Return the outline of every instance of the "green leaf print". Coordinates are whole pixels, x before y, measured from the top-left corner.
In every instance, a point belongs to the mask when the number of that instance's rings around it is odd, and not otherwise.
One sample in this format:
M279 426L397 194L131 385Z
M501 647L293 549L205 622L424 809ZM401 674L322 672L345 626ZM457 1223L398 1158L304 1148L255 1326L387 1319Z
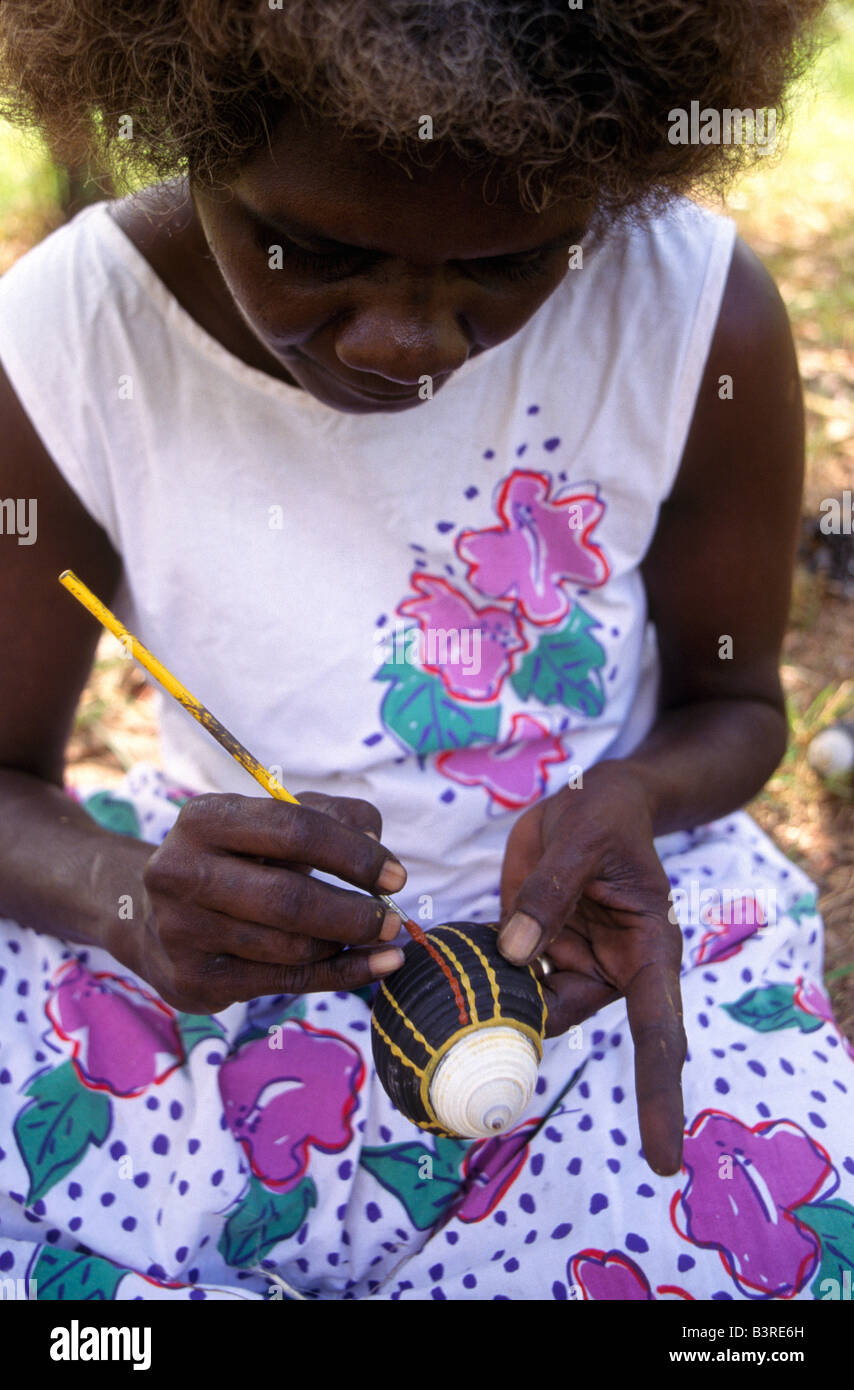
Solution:
M211 1016L203 1015L194 1015L182 1012L176 1014L176 1020L180 1033L186 1058L197 1044L207 1039L215 1039L219 1041L225 1038L225 1031L218 1021Z
M400 1200L416 1230L427 1230L438 1220L449 1203L459 1193L462 1182L461 1163L470 1145L437 1136L433 1150L425 1136L425 1142L409 1141L394 1145L362 1149L360 1164L377 1179L382 1186Z
M285 1193L278 1193L267 1189L257 1178L252 1177L246 1194L228 1218L217 1247L228 1265L240 1267L253 1266L276 1245L299 1230L311 1208L317 1205L316 1189L312 1180L306 1177L294 1188Z
M844 1272L854 1270L854 1207L842 1200L803 1205L793 1209L795 1217L820 1239L821 1263L811 1288L814 1298L823 1299L832 1291L826 1288L822 1292L821 1285L824 1280L833 1279L837 1285L837 1297L841 1296Z
M131 1270L113 1264L104 1258L53 1247L42 1247L30 1276L36 1285L36 1296L39 1301L113 1301L120 1282Z
M414 665L401 660L384 664L373 679L389 682L390 686L383 699L381 709L382 720L404 746L410 748L420 757L444 751L469 747L479 742L494 742L498 734L501 712L497 704L481 705L454 700L448 693L439 677L426 673Z
M804 916L811 917L817 915L817 894L805 893L798 898L788 909L788 915L794 919L799 926Z
M81 1161L92 1144L100 1148L110 1131L112 1114L110 1101L104 1094L86 1087L80 1081L71 1060L35 1078L25 1093L33 1099L17 1116L14 1126L15 1139L30 1177L30 1187L27 1197L28 1205L39 1199Z
M102 791L87 797L83 803L86 810L101 827L114 833L141 839L141 828L134 805L128 800L120 797L109 791Z
M795 987L786 983L750 989L735 1002L720 1006L735 1020L759 1032L775 1031L796 1026L801 1032L813 1032L825 1026L825 1020L808 1013L794 1004Z
M607 660L605 650L592 635L592 629L601 626L581 605L576 603L563 629L544 633L534 650L526 654L518 671L510 677L511 685L521 699L535 698L544 705L559 704L567 708L577 710L589 717L598 716L604 710L605 699L601 670Z

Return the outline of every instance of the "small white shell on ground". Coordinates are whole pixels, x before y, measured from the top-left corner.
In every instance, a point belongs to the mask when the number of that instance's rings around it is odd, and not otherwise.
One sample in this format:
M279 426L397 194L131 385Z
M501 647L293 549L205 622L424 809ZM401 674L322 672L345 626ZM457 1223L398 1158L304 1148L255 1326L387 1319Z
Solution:
M534 1091L538 1070L538 1057L532 1041L522 1032L507 1026L487 1026L460 1039L440 1061L430 1086L430 1100L438 1121L449 1133L468 1138L494 1137L512 1126L528 1106Z
M854 770L854 737L845 729L831 727L818 734L810 743L807 755L808 762L821 776L843 776Z

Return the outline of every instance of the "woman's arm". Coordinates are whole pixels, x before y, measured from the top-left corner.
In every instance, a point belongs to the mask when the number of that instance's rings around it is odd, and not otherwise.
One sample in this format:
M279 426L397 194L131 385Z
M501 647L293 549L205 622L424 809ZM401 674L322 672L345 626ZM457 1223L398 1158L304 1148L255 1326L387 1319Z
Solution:
M70 566L110 603L121 566L107 539L52 464L4 374L0 370L0 495L37 500L37 538L33 545L18 546L14 536L0 536L0 640L4 677L0 691L0 915L66 940L100 946L148 981L167 1002L192 1012L217 1012L234 1002L266 994L359 988L400 966L400 950L344 950L345 946L370 947L397 937L401 922L387 915L373 893L399 891L406 874L380 842L381 817L366 801L300 794L301 806L291 806L263 797L208 795L189 801L158 848L102 829L62 791L65 746L79 695L90 668L98 635L97 625L57 584L58 573ZM307 866L325 870L362 891L354 892L310 878ZM118 910L128 896L134 916Z
M741 242L737 244L720 315L677 482L661 512L656 534L643 566L651 613L657 627L662 673L660 716L648 738L625 762L645 785L656 834L709 821L740 807L760 790L782 757L787 742L787 722L778 671L779 655L787 620L799 522L804 452L803 410L796 356L786 312L769 272ZM724 375L732 378L732 399L721 399L719 382Z
M712 820L742 805L759 790L783 754L787 726L777 666L787 615L803 467L803 420L796 360L786 314L770 278L753 254L737 247L678 479L664 508L644 568L651 613L657 625L662 671L660 714L649 736L630 757L603 761L584 774L583 783L546 799L518 818L509 839L502 874L502 952L521 964L548 949L557 969L548 979L549 1033L559 1033L624 994L634 1045L639 1120L646 1158L658 1173L675 1173L681 1161L682 1107L680 1076L685 1053L679 985L682 934L669 914L669 886L652 842L654 835ZM719 395L719 378L732 378L732 400Z

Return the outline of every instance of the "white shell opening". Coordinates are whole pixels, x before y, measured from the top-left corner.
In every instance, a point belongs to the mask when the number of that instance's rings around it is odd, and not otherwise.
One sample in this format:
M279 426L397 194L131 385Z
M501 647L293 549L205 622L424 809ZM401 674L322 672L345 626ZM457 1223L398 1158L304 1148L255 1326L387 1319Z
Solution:
M808 763L822 776L842 776L854 770L854 740L844 729L830 728L818 733L809 746L807 756Z
M505 1026L483 1027L460 1039L440 1061L430 1086L430 1100L438 1121L449 1133L468 1138L494 1137L512 1126L528 1106L534 1091L538 1070L537 1052L531 1040L518 1030Z

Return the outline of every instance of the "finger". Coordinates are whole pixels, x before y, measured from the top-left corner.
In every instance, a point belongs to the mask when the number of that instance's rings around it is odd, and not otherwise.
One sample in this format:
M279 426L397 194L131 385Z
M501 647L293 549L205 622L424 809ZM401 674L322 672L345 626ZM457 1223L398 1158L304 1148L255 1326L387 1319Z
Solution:
M267 866L232 855L201 852L168 866L165 886L162 872L147 880L156 890L220 915L225 920L231 918L282 933L293 933L356 946L395 939L403 925L399 917L375 898L281 868Z
M540 858L535 869L527 876L514 901L511 916L500 932L497 946L506 959L522 966L546 949L574 912L585 886L595 875L601 861L601 852L597 843L580 839L574 819L573 836L561 835L559 827Z
M341 952L340 942L314 936L280 931L216 911L210 910L203 913L193 922L192 945L194 950L209 956L226 955L260 963L282 966L307 964L326 959Z
M363 832L313 808L285 802L227 794L207 794L191 799L181 810L179 821L184 833L210 848L312 866L370 892L397 892L406 881L406 872L394 855Z
M321 793L308 791L297 793L297 799L300 804L328 815L342 824L350 827L379 841L382 834L382 817L378 809L365 799L329 796Z
M621 996L619 991L603 983L569 971L556 971L548 976L543 988L548 1010L545 1033L547 1037L559 1035L597 1013L603 1007Z
M639 1124L644 1155L651 1168L659 1175L672 1175L681 1168L684 1115L681 1080L687 1045L682 1020L682 1008L678 971L655 956L640 966L626 987L627 1013L635 1051L635 1082Z
M226 955L210 958L204 968L204 984L209 993L213 987L229 1002L245 1002L254 998L278 994L300 994L342 991L353 992L393 973L403 964L403 952L398 948L386 948L373 952L346 950L320 962L286 966L273 966L242 960Z

